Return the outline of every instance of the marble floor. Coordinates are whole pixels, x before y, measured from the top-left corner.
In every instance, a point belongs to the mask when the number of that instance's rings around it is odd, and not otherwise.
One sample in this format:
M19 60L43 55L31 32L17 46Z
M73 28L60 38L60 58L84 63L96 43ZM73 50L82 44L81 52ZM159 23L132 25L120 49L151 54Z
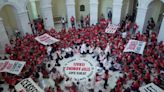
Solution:
M75 56L67 59L64 59L59 62L61 65L62 66L58 67L54 66L54 61L51 61L52 65L51 63L52 67L53 67L57 68L58 72L59 70L61 74L64 75L63 68L65 67L63 66L67 64L66 63L75 58L78 60L81 60L81 58L88 59L86 60L90 61L90 64L91 62L93 66L94 64L95 70L93 74L93 75L90 76L94 77L94 76L97 71L97 66L96 66L98 62L93 58L92 57L91 55L82 56L81 54L76 54L78 55L73 55ZM117 79L121 76L123 75L119 72L117 72L109 71L110 77L108 81L108 85L107 89L103 89L104 91L102 92L109 92L113 87L114 89L114 87L116 84ZM9 92L8 87L8 85L6 84L2 84L4 85L0 85L0 87L3 87L4 89L4 91L2 92ZM61 84L61 89L62 87L63 92L67 92L69 91L65 90L63 81ZM52 83L54 82L52 82L50 80L49 84L50 82ZM47 80L46 78L45 80ZM47 85L49 85L48 83Z

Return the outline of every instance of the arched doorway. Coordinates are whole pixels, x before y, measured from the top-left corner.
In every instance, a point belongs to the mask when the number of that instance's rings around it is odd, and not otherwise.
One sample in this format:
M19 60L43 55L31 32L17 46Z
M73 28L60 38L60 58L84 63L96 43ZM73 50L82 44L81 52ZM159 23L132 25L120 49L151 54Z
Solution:
M19 20L17 14L17 10L14 6L10 5L5 5L1 8L0 15L2 17L4 26L5 26L6 32L8 36L9 39L12 39L10 38L16 37L16 30L18 30L19 32L20 28L18 24L19 24Z
M148 21L150 18L154 18L153 19L156 25L153 31L159 32L157 31L159 31L162 20L163 16L162 18L162 15L164 11L164 5L162 1L158 0L155 0L149 4L148 7L148 8L145 21L145 26L144 30L145 30L148 23Z
M121 15L122 13L121 18L122 19L124 19L127 15L132 16L134 22L136 17L137 11L138 1L136 0L123 0L122 11Z

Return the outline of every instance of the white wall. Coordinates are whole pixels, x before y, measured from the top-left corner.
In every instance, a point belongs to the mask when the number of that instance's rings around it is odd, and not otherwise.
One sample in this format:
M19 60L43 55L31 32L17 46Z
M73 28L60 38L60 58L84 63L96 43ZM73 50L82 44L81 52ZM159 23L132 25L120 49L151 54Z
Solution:
M53 17L64 17L66 20L66 0L52 0L52 7Z
M84 18L86 16L90 13L90 9L89 0L75 0L75 7L76 11L75 9L76 13L76 17L77 21L79 21L82 14ZM85 7L85 11L80 11L80 5L84 5Z
M125 18L128 12L129 0L123 0L122 10L121 12L122 16L121 14L121 20Z
M113 0L99 0L99 8L98 15L100 18L101 14L105 14L104 15L107 20L107 12L108 14L107 9L110 8L112 12L112 10L113 4L112 6L113 2Z
M3 18L3 22L7 32L9 39L13 36L14 36L14 30L17 29L18 29L16 20L16 16L14 11L13 8L15 8L9 5L5 5L7 6L4 6L0 12L0 16Z

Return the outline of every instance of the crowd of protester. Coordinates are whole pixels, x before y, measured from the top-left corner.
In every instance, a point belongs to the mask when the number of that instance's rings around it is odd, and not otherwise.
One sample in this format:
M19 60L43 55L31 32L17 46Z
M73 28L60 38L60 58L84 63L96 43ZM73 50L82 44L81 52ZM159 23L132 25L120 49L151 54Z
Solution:
M138 26L133 22L129 16L128 16L121 22L120 27L115 34L109 34L105 32L106 27L111 20L105 20L102 14L98 24L89 26L91 24L86 23L87 27L82 24L81 28L76 29L75 26L73 16L70 20L72 23L72 28L68 29L68 32L64 27L59 33L55 29L47 30L33 34L27 34L22 37L18 37L10 41L11 46L7 45L5 50L8 55L0 59L8 59L22 61L27 61L25 66L19 75L15 75L7 73L1 73L2 79L8 84L10 90L14 90L14 86L23 79L31 77L38 85L42 79L41 76L44 78L50 78L54 81L54 85L45 88L41 85L45 92L65 92L62 90L67 90L69 92L106 92L105 89L108 89L108 84L109 86L108 80L110 77L109 71L119 71L124 75L118 79L115 87L108 92L138 92L140 87L152 82L160 87L164 87L161 80L164 75L164 46L162 42L157 43L157 34L154 32L142 34L140 32L136 32ZM89 54L93 56L99 62L98 66L102 68L103 72L95 74L95 78L91 79L88 79L86 83L82 84L81 82L74 83L70 78L66 77L59 72L55 67L60 67L60 60L74 56L77 53L81 53L82 55ZM140 40L146 42L146 46L143 55L138 54L134 53L123 53L124 48L130 39ZM51 45L45 46L36 41L35 38L36 36L44 34L45 32L55 38L59 39L60 41L56 43ZM52 65L47 63L51 61L55 61L56 64L52 70L47 69ZM61 82L62 84L64 80L64 89L61 86ZM124 37L122 37L123 33L128 34ZM150 26L147 30L149 30Z

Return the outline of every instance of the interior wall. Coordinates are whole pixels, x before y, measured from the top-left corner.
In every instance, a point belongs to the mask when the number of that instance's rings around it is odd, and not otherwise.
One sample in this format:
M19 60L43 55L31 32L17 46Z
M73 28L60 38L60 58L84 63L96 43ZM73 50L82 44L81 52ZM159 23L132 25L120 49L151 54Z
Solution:
M122 16L121 14L121 20L125 18L128 13L128 8L130 1L131 0L123 0L122 11L121 12Z
M52 0L52 9L53 17L64 17L66 20L66 0Z
M111 9L112 12L113 4L113 0L99 0L99 7L98 16L100 17L102 13L107 20L107 18L108 9Z
M28 11L28 15L30 19L31 22L33 19L32 9L31 6L30 2L28 2L27 7L26 7Z
M5 5L7 6L4 6L0 12L0 15L3 19L3 23L7 32L8 38L9 36L9 39L13 37L14 35L15 30L18 29L16 19L16 13L14 12L15 10L14 11L15 8L9 5Z
M76 20L79 21L80 21L81 16L85 17L86 16L90 13L90 5L89 4L90 0L75 0L75 6L76 16ZM80 5L84 5L85 7L85 11L80 11Z
M34 19L32 9L32 5L31 7L30 1L29 1L26 7L28 11L28 15L31 22L33 19ZM40 1L38 0L36 1L35 1L37 13L39 15L41 15L40 5Z

